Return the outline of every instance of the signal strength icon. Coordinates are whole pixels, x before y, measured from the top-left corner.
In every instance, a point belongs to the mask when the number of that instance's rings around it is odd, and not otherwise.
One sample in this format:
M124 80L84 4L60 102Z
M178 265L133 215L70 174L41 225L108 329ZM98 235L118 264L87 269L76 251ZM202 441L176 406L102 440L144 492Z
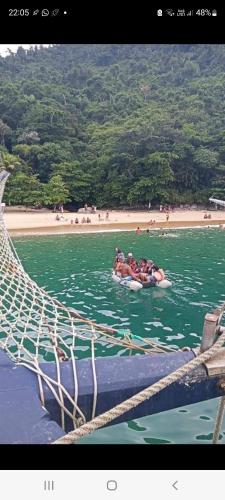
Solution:
M193 15L193 11L191 9L188 13L187 11L187 16L192 16Z
M168 9L167 11L166 9L166 13L170 16L174 16L175 14L173 10L172 9Z

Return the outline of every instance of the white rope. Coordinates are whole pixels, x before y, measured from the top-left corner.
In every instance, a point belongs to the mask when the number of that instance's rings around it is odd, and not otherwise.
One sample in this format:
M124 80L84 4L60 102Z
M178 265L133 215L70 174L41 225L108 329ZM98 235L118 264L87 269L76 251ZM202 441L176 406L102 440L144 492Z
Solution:
M220 432L222 427L223 419L224 421L225 407L225 396L224 396L220 398L220 399L218 407L218 411L216 419L215 427L213 437L213 444L217 444L220 436Z

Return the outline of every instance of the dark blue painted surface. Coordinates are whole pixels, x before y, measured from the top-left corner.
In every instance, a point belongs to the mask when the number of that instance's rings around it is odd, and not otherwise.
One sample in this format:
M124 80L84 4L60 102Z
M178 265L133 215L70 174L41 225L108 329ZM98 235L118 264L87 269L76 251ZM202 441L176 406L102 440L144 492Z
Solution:
M37 390L37 376L22 366L17 366L9 359L7 355L0 350L0 444L48 444L65 434L55 421L52 421L48 412L42 408Z
M63 433L60 427L61 421L61 415L59 407L49 388L43 383L47 412L42 408L40 402L36 375L26 368L21 366L15 366L9 359L7 355L0 351L0 443L45 443L53 441ZM141 356L100 358L96 359L96 368L98 384L98 395L96 415L104 412L164 377L195 357L193 352L177 352L175 353L149 356L145 355ZM223 394L219 386L219 377L208 377L204 366L200 367L178 382L168 387L133 410L128 412L113 422L114 424L147 415L217 397ZM76 362L79 391L78 403L88 421L91 417L93 398L93 380L91 360L81 360ZM61 363L61 381L69 393L74 397L74 387L71 361ZM45 363L41 365L42 370L52 378L56 378L56 366L52 363ZM66 416L66 432L73 429L71 420ZM71 405L66 399L65 404L71 411Z
M96 368L98 383L98 395L96 415L100 414L109 409L159 380L194 358L192 351L150 356L144 355L138 356L101 358L96 359ZM174 408L217 397L223 394L218 385L218 377L208 377L204 366L200 366L189 375L148 400L123 416L113 421L113 424L168 410ZM90 360L77 361L77 370L79 390L78 403L88 421L91 417L93 398L93 382L92 369ZM74 394L74 389L71 362L66 362L61 365L61 379L70 394ZM60 413L57 403L46 386L46 406L52 417L60 424ZM52 377L56 377L56 370L53 364L42 364L43 371ZM70 419L66 417L66 431L72 430L72 425ZM68 403L67 408L72 410Z

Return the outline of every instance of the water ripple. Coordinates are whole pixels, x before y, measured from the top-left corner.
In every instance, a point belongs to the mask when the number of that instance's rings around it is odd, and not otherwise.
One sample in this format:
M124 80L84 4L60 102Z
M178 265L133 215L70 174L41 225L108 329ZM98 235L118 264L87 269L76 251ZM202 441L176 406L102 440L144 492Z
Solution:
M46 290L65 304L76 308L79 313L90 319L119 328L129 328L132 332L178 348L186 346L196 347L201 339L204 316L225 300L224 278L225 274L224 233L216 229L205 229L189 229L184 231L174 230L176 238L171 234L165 238L159 238L157 232L149 237L138 238L132 233L121 233L24 238L15 239L15 245L27 272ZM126 442L146 443L150 442L195 443L209 443L213 430L211 420L216 412L216 403L211 401L207 402L138 420L133 423L125 424L97 431L93 437L87 438L88 442ZM173 283L172 288L167 290L156 288L146 289L134 294L129 290L114 283L111 278L111 268L115 247L121 247L125 252L132 251L135 256L151 258L159 265L165 268L169 278ZM107 345L99 347L101 355L126 355L128 351ZM91 356L87 346L79 346L80 356ZM225 441L225 436L220 440Z

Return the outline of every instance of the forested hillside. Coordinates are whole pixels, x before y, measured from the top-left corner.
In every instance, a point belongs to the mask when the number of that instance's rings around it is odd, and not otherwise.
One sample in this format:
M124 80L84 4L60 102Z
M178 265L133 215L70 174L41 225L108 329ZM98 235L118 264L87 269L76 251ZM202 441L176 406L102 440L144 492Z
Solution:
M17 54L11 53L0 61L0 150L4 166L12 172L6 192L6 203L51 206L57 203L71 201L76 207L88 202L100 207L139 206L149 202L160 203L205 202L212 193L225 198L225 45L55 45L47 48L25 50L19 47Z

